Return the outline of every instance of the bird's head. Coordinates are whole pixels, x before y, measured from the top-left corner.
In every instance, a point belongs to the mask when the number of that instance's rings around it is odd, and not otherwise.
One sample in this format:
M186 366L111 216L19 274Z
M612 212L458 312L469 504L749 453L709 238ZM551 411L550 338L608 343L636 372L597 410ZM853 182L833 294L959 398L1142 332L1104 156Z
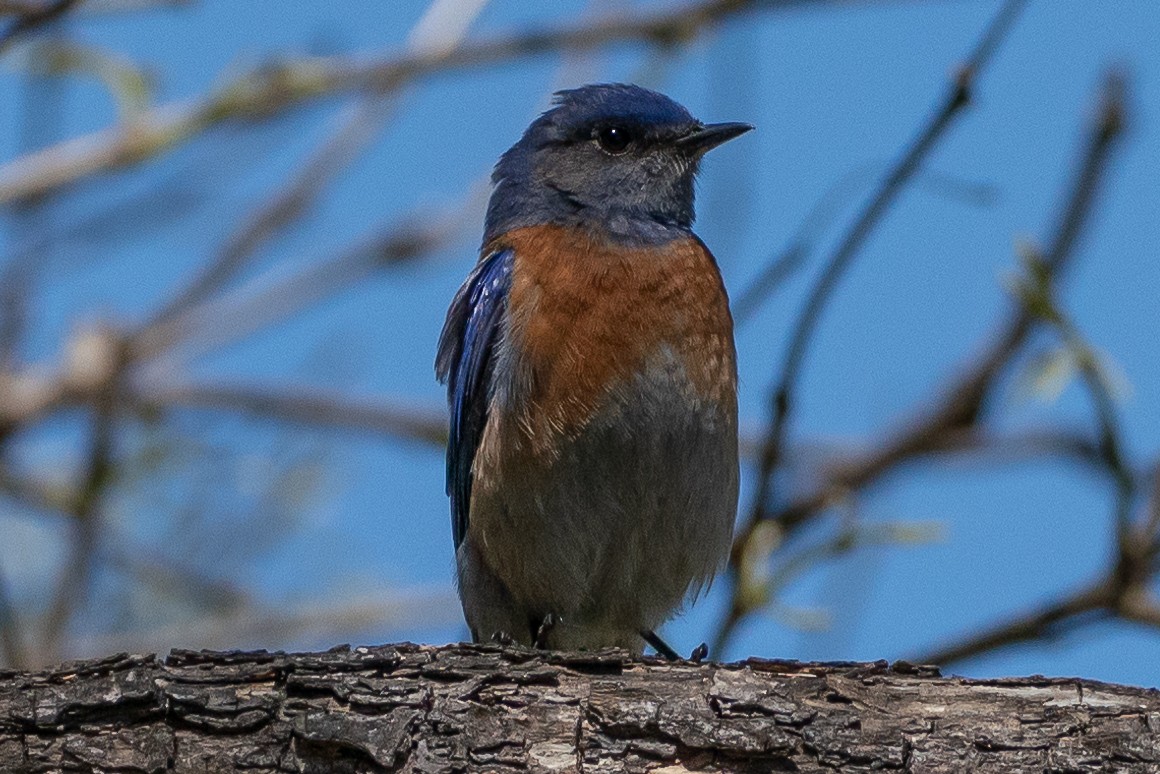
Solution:
M685 108L662 94L632 85L602 83L556 93L553 107L532 122L519 141L500 158L493 175L494 190L488 209L485 241L515 227L553 223L604 230L609 236L630 241L664 241L689 228L694 220L694 179L702 156L709 150L752 129L745 123L704 124L693 117Z

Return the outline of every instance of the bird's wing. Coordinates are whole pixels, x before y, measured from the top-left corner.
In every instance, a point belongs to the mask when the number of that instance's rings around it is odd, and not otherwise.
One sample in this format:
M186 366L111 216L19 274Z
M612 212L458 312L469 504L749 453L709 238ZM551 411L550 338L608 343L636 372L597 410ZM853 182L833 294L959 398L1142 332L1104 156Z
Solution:
M450 499L454 541L457 548L467 531L472 482L472 465L487 419L491 391L490 387L493 358L510 285L513 251L506 249L487 254L477 264L452 301L440 338L436 363L436 376L447 385L451 419L446 461L446 488Z

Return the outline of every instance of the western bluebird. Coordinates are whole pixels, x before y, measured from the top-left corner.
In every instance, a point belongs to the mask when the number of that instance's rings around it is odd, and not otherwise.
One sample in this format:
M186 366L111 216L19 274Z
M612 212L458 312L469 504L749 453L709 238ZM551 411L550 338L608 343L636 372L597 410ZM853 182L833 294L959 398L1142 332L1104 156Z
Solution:
M670 98L636 86L604 83L561 92L495 167L480 259L451 303L439 343L435 373L447 384L451 416L447 472L461 603L475 642L498 636L541 647L580 649L619 646L640 653L646 641L671 654L653 631L709 582L728 552L739 493L735 347L727 298L715 259L693 231L695 174L705 152L753 128L743 123L703 124Z

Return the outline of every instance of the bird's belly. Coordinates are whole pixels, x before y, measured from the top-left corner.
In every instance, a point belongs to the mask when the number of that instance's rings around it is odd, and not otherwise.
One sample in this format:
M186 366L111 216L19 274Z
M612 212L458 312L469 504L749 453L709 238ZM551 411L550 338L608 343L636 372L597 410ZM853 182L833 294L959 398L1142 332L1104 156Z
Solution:
M699 397L675 358L659 357L633 379L612 389L580 430L545 449L521 440L518 421L498 414L496 442L480 461L495 468L479 477L472 505L471 530L486 562L507 587L515 601L534 616L550 613L599 626L637 630L658 626L689 592L709 580L728 550L737 499L737 441L735 408Z

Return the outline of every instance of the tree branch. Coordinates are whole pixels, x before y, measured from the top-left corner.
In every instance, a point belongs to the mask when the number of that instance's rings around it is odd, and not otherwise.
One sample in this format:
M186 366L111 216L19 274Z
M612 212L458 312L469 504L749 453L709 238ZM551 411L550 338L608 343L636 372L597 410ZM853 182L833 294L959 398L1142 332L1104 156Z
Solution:
M702 0L659 11L651 10L594 19L553 29L504 35L466 43L454 49L413 52L366 61L357 58L323 57L282 63L247 74L209 96L157 106L124 123L26 155L0 166L0 205L75 183L86 177L143 161L172 149L200 133L224 122L260 119L326 96L354 92L391 93L404 85L436 73L451 73L548 53L594 49L610 45L636 42L663 45L685 42L707 32L725 19L756 10L776 10L830 3L835 0Z
M23 12L17 12L17 18L9 24L7 28L0 32L0 57L4 54L17 39L48 25L62 17L75 6L79 4L80 0L54 0L38 8L34 9L27 9Z
M992 59L1000 43L1010 30L1027 0L1007 0L985 30L948 90L939 107L931 116L914 141L907 147L864 209L857 217L829 260L811 291L791 335L777 385L771 392L772 419L761 449L754 496L739 537L735 542L731 568L735 568L758 523L770 517L775 473L781 461L798 379L806 352L822 313L839 281L867 238L889 209L902 189L920 169L926 158L969 102L974 81ZM718 628L715 653L722 652L736 624L748 613L737 596L736 569L731 569L728 582L733 592L733 604Z
M1150 730L1160 710L1156 691L1071 679L1026 678L995 680L944 678L931 668L887 662L822 664L758 660L721 664L629 659L623 652L568 653L460 645L438 647L403 645L297 654L175 651L167 658L119 655L33 673L6 673L0 687L0 765L3 770L234 771L477 772L554 771L832 771L860 774L883 770L940 771L1053 771L1146 774L1160 768L1160 738Z

